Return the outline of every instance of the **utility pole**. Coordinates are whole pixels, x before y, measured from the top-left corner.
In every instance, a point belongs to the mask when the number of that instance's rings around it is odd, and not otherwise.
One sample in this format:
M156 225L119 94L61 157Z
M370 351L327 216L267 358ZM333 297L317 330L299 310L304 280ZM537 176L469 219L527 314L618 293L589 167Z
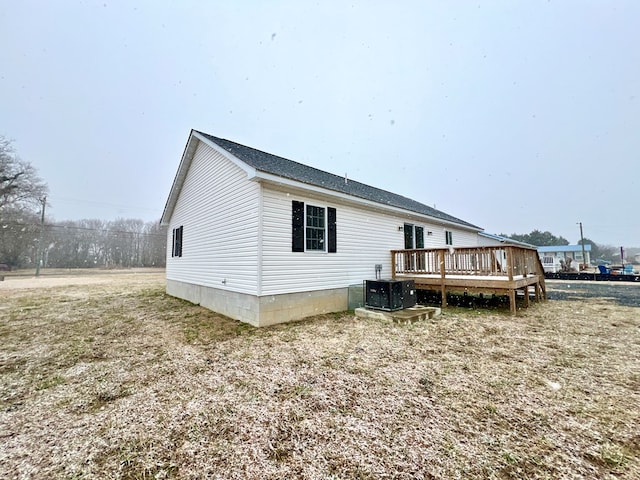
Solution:
M585 249L583 233L583 229L582 222L579 222L580 230L581 241L582 249L582 257L583 261L582 262L586 269L586 262Z
M42 249L43 251L42 245L44 241L44 227L45 217L46 199L46 195L42 200L41 224L40 227L40 237L38 243L36 259L36 270L35 274L37 278L40 274L40 267L42 256Z

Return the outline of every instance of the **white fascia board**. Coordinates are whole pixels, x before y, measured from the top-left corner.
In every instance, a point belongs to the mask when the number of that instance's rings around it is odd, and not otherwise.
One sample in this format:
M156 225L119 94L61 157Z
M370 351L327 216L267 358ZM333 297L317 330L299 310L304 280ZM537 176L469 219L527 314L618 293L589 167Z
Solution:
M482 229L474 228L416 212L389 205L387 205L333 190L324 188L260 171L255 170L255 176L251 178L253 181L266 182L308 191L332 197L376 209L394 213L405 217L410 216L418 217L428 219L433 222L444 225L450 225L458 228L476 232L482 231Z
M215 143L205 137L196 132L192 134L197 138L228 159L238 167L243 170L247 173L249 179L253 179L256 174L256 169L249 165Z
M197 147L199 142L198 138L194 138L194 133L192 130L186 145L175 177L172 186L160 221L160 225L164 226L168 225L180 192L190 166Z

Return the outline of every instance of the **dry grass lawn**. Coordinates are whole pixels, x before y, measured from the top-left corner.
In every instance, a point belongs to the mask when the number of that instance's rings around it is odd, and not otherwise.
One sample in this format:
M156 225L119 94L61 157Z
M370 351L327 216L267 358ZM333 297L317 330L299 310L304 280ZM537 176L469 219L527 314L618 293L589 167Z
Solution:
M358 319L348 312L265 329L255 329L165 295L163 273L111 274L77 279L8 279L0 284L0 478L109 479L190 478L282 479L455 478L640 478L640 310L596 298L585 301L554 301L538 304L514 318L504 312L452 309L436 320L405 325Z

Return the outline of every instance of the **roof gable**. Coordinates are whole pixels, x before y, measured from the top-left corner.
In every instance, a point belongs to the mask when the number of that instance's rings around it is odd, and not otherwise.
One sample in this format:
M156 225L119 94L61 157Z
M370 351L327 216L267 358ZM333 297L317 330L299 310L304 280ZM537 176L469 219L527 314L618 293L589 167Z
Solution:
M201 132L196 132L205 138L257 170L284 178L342 193L367 200L387 206L391 206L477 230L482 230L481 228L416 201L400 195L396 194L333 174L281 157Z

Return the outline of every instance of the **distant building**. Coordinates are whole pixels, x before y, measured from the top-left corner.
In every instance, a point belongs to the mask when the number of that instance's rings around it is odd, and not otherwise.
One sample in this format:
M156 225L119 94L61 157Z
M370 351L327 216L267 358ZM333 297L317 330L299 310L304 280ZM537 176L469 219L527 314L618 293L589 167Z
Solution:
M583 245L569 245L547 246L536 247L545 272L557 272L562 270L563 265L568 265L568 269L578 271L581 264L590 265L590 260L591 244L584 244L584 254L586 258L583 259Z

